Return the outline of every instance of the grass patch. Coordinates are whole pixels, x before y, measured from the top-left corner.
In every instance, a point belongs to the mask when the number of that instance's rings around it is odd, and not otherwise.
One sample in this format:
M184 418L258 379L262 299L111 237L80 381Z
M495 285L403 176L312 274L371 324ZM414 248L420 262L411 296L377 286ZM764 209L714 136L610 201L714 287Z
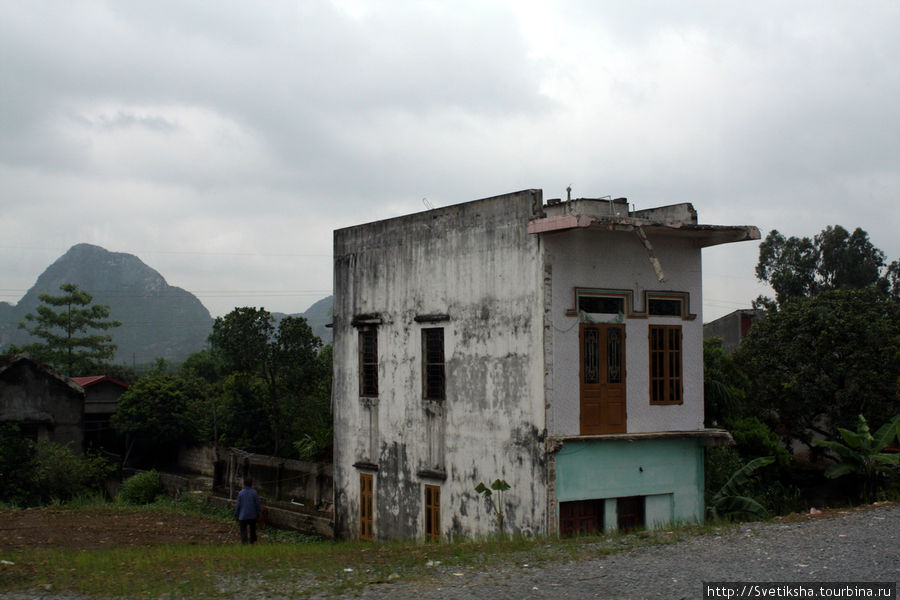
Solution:
M176 545L149 547L122 547L100 550L31 549L0 552L0 592L38 590L42 593L76 593L96 597L188 597L197 598L240 597L242 593L275 596L301 597L315 593L328 596L351 592L372 584L417 581L460 573L464 575L495 568L525 568L595 557L643 546L674 543L694 535L723 528L687 526L672 529L565 539L506 537L428 544L407 540L387 542L334 542L287 534L267 535L266 540L254 546L228 545ZM161 500L145 507L104 504L104 508L125 512L152 511L197 511L208 514L202 500ZM80 509L90 518L91 508ZM230 509L221 518L231 520Z

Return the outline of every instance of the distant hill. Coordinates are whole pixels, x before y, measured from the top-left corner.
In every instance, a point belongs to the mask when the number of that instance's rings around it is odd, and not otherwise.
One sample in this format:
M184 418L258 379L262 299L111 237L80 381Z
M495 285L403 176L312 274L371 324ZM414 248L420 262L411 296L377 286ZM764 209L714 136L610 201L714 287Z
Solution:
M333 296L329 296L316 302L308 308L305 312L288 315L281 313L272 313L278 321L285 316L302 317L306 319L314 334L320 338L325 345L332 343L332 329L326 326L332 323L333 317Z
M161 275L134 255L107 251L103 247L87 244L77 244L47 268L15 306L0 301L0 354L11 344L23 345L34 341L25 330L18 327L28 313L35 314L40 294L60 295L59 285L72 282L93 296L93 304L109 305L110 318L121 322L122 326L109 330L118 348L114 363L130 365L149 363L160 357L171 363L181 362L191 353L204 349L214 321L198 298L186 290L169 285ZM316 301L306 312L290 315L306 318L314 333L327 345L332 342L332 329L325 327L332 322L333 296ZM272 313L278 319L287 315Z
M110 318L121 322L122 326L109 330L118 348L114 363L130 365L151 362L159 357L171 362L181 361L188 355L204 348L212 323L210 313L195 296L181 288L170 286L159 273L131 254L110 252L98 246L87 244L79 244L72 247L41 274L34 285L14 307L4 302L0 307L0 347L5 348L10 344L24 345L33 341L25 330L18 327L28 313L34 314L40 302L39 294L61 295L60 284L72 283L93 296L93 303L110 306Z

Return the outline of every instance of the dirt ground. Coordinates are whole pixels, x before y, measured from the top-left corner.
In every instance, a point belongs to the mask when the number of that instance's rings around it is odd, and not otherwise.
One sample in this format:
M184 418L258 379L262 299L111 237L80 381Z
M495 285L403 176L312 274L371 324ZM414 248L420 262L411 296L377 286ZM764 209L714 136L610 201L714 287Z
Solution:
M34 508L23 510L0 510L0 550L15 550L31 547L48 547L82 549L97 549L127 546L151 546L171 544L215 545L240 543L237 522L224 522L196 516L146 511L125 512L118 510L98 509L67 510L48 508ZM776 517L774 521L793 522L831 518L842 514L874 508L891 503L877 503L871 506L842 509L827 509ZM261 532L260 537L264 540L266 535Z
M82 549L96 549L126 546L152 546L170 544L194 544L198 545L229 544L239 543L239 531L236 522L230 523L194 516L142 511L129 512L101 509L79 510L65 510L49 508L34 508L23 510L0 510L0 550L46 547Z

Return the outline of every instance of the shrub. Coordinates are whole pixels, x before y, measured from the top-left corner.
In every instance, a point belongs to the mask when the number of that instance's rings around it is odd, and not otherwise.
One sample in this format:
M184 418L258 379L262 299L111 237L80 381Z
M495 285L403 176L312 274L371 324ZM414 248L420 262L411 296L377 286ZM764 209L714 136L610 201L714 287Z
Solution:
M152 470L139 473L125 480L117 497L120 502L137 505L153 503L156 498L164 492L158 471Z
M0 424L0 502L9 503L16 505L28 505L31 495L29 468L34 452L34 445L32 441L20 434L18 425L13 424Z
M113 471L114 467L102 457L92 454L76 455L69 446L42 440L34 445L34 454L30 466L30 490L33 497L40 503L55 501L65 502L76 496L87 495L101 491L108 475Z

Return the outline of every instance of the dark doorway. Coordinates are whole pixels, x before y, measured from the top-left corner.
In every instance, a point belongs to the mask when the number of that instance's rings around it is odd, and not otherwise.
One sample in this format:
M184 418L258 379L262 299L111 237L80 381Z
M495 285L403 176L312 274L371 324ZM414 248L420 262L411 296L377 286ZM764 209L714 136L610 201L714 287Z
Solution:
M564 536L585 535L595 535L603 531L604 519L604 500L581 500L583 501L560 502L560 535Z
M620 531L628 531L645 527L645 498L642 496L631 496L633 497L617 498L617 526Z

